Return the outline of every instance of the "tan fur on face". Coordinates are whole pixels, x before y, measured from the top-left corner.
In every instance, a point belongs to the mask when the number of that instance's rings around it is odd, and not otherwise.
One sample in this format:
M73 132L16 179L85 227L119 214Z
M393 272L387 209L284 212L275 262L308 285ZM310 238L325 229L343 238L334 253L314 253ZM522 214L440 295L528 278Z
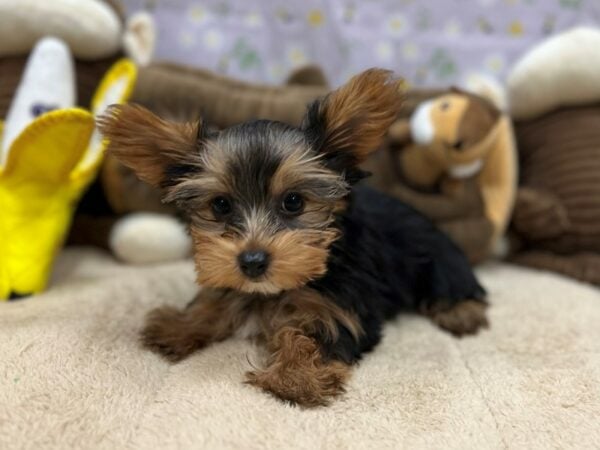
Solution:
M320 112L324 116L327 132L327 136L323 146L323 150L333 149L350 151L358 163L364 161L368 155L379 147L388 129L397 117L402 103L401 82L392 78L390 71L379 69L370 69L354 77L347 83L324 98L320 105Z
M321 155L315 155L306 151L298 151L290 154L281 164L271 179L270 190L273 198L280 198L287 192L298 191L304 198L306 204L303 213L298 219L304 226L316 229L323 229L327 227L333 222L335 214L345 209L347 203L345 198L350 188L348 184L341 175L326 168L321 164ZM310 184L327 185L325 192L319 190L319 194L315 194L310 188Z
M185 162L193 165L197 152L197 136L199 123L189 123L185 124L170 122L160 118L141 106L135 105L115 105L97 120L98 127L106 139L110 139L107 151L118 159L121 163L135 171L139 178L154 186L159 186L164 180L164 171L168 165Z
M290 230L282 231L271 236L242 238L214 233L207 233L192 227L191 232L194 244L196 268L198 275L197 280L201 285L222 288L231 288L244 292L253 292L267 294L273 294L284 290L295 289L326 273L329 247L338 235L335 229L319 230ZM237 261L238 255L245 250L260 249L270 253L270 264L266 274L260 281L251 281L240 271Z

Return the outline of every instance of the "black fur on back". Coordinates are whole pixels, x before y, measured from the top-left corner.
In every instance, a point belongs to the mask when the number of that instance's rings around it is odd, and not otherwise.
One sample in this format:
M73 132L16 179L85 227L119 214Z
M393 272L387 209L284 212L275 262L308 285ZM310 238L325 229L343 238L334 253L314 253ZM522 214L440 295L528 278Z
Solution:
M380 340L382 324L402 310L420 311L440 301L452 304L465 299L484 300L485 291L478 282L465 256L451 240L417 211L395 199L366 187L358 185L353 189L348 209L338 219L337 224L342 232L341 238L332 245L327 274L309 285L331 298L344 309L354 311L359 317L365 333L358 346L348 330L340 326L340 338L334 343L325 343L325 352L329 357L350 363L358 360L363 352L371 350Z

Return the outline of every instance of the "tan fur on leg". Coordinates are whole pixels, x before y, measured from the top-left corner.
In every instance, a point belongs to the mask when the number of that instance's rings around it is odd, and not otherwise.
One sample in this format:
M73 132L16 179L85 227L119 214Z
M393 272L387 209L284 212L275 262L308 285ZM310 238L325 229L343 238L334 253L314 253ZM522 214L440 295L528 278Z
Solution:
M195 351L213 342L219 341L227 338L246 320L248 313L246 300L234 293L214 290L204 289L198 295L195 301L186 310L178 310L172 307L164 307L153 310L148 315L145 326L141 334L141 339L144 346L172 361L178 361L185 358Z
M476 334L480 328L487 328L489 324L486 315L487 304L473 300L466 300L455 304L448 309L434 308L427 312L432 321L440 327L456 336L460 336L472 334Z
M268 345L272 352L266 369L247 373L247 383L257 386L284 400L308 407L327 405L333 397L341 394L345 391L344 385L350 374L350 366L338 361L324 361L318 344L314 339L305 335L301 329L290 327L284 327L274 334Z
M247 382L263 389L284 400L308 407L326 405L334 397L344 392L344 384L350 375L350 366L340 361L327 360L322 353L322 349L315 337L319 336L331 342L335 342L339 335L338 324L342 324L357 340L364 332L358 319L353 313L343 310L325 296L309 288L287 292L275 301L264 303L258 312L262 325L262 330L267 342L267 348L270 353L266 369L247 373Z

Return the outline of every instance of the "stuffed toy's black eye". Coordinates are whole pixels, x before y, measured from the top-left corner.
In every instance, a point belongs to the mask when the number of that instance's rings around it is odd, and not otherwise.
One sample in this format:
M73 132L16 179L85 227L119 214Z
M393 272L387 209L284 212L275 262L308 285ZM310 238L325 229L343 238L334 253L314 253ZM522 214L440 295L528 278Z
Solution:
M303 209L304 205L304 201L302 197L299 193L292 192L285 195L283 200L282 205L283 210L288 213L292 214L296 214L300 213Z
M48 112L59 108L55 105L34 104L31 108L31 112L34 117L37 117Z
M463 141L461 141L459 140L452 145L453 149L458 150L462 150L463 148Z
M232 208L230 200L224 196L216 196L211 202L211 207L214 213L217 218L222 217L227 215L231 212Z

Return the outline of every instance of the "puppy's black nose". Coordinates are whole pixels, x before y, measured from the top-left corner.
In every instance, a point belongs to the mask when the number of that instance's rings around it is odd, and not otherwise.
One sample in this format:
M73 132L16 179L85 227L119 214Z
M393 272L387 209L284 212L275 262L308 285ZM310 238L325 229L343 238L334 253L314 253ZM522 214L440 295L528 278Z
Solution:
M257 278L265 273L269 264L269 255L263 251L243 251L238 258L239 266L244 274L251 278Z

